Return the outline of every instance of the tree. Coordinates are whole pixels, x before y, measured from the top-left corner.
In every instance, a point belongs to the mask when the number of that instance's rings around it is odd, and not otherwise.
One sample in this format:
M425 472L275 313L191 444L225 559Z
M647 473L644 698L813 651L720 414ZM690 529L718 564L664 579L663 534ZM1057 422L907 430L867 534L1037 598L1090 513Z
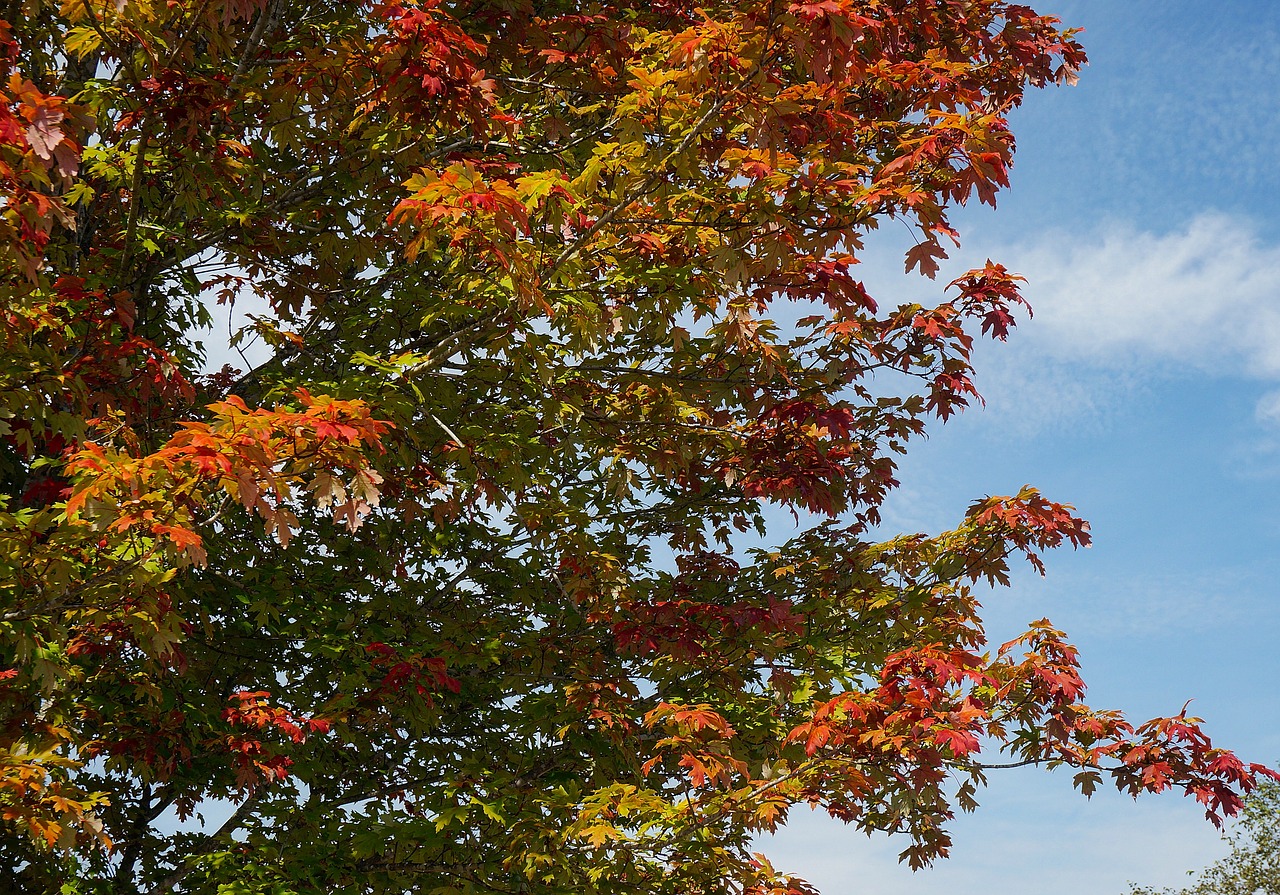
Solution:
M1280 892L1280 787L1272 781L1260 786L1246 799L1241 817L1223 837L1232 847L1229 855L1199 873L1193 885L1178 890L1166 889L1161 890L1132 886L1130 895L1275 895Z
M751 839L808 802L862 829L903 833L913 867L946 854L953 810L972 808L994 749L1015 763L1071 766L1086 795L1104 778L1133 793L1181 787L1218 820L1269 771L1216 748L1184 714L1139 725L1084 704L1075 651L1047 621L990 652L972 586L1007 582L1012 556L1089 542L1086 523L1032 489L977 501L954 532L874 540L879 510L909 439L972 401L971 329L1003 340L1021 303L1016 277L994 262L958 278L936 304L880 308L854 274L864 234L895 218L919 233L905 265L932 277L954 232L947 209L1005 186L1015 144L1005 121L1028 87L1072 80L1085 55L1056 20L999 0L711 0L308 2L301 0L32 0L7 4L0 53L9 72L0 126L4 322L0 369L4 485L0 505L0 865L21 892L786 893L806 888L751 852ZM245 332L273 349L254 369L201 372L211 302L260 309ZM792 512L810 527L774 550L743 550L741 533L765 529L766 506Z

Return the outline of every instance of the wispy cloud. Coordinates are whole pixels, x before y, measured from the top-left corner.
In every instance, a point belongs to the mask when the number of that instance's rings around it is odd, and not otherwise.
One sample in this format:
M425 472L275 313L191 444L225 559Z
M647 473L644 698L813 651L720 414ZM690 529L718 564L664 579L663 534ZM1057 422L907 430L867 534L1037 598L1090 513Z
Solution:
M1212 376L1250 379L1274 390L1260 400L1255 417L1263 424L1280 427L1280 244L1264 240L1253 223L1209 212L1172 231L1159 233L1116 222L1092 230L1051 232L1011 244L970 245L958 254L955 272L988 255L1028 278L1025 292L1035 310L1034 318L1022 322L1009 344L981 352L980 385L996 413L1018 416L1022 428L1038 431L1057 423L1097 426L1135 393L1159 378Z
M1035 321L1024 328L1023 339L1059 358L1107 366L1130 365L1137 361L1209 372L1280 378L1280 245L1263 243L1250 223L1207 213L1174 232L1158 234L1115 223L1088 234L1053 233L1026 244L1009 246L1003 256L1030 280L1026 291L1036 309Z
M897 862L896 854L909 843L899 837L877 836L870 839L826 819L822 813L796 809L788 826L777 836L760 838L760 846L777 867L801 874L830 895L870 893L919 893L946 891L955 895L986 895L990 893L1032 891L1042 895L1063 895L1088 891L1121 895L1130 881L1159 886L1186 884L1186 872L1213 862L1226 850L1195 804L1177 797L1146 797L1137 803L1114 791L1101 791L1089 802L1072 792L1069 774L1049 774L1034 768L1021 772L998 772L991 774L991 787L978 795L983 805L974 815L963 815L951 826L955 834L954 857L916 874ZM1030 883L1026 875L1032 867L1036 875Z
M1266 611L1273 595L1258 596L1258 590L1266 590L1265 571L1254 568L1215 567L1196 572L1181 570L1162 572L1125 569L1126 560L1113 554L1097 562L1056 563L1053 574L1043 578L1022 566L1015 569L1016 588L993 588L983 599L992 642L1020 634L1034 613L1047 614L1072 635L1100 642L1165 644L1190 635L1203 637L1228 635Z

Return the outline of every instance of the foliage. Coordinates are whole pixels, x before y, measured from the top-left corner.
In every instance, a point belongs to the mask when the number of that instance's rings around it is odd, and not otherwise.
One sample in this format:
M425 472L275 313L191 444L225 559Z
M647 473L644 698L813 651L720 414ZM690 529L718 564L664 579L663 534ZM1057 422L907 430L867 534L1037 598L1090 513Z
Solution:
M750 848L797 804L814 804L863 830L903 833L913 867L947 853L946 821L973 804L993 749L1020 763L1070 766L1086 795L1105 778L1131 793L1181 787L1217 818L1234 813L1263 770L1215 747L1184 715L1140 724L1085 706L1075 651L1047 621L989 651L973 585L1008 582L1010 556L1089 542L1086 523L1032 489L976 502L954 532L874 540L879 510L909 439L972 401L971 329L1005 339L1020 301L1016 277L994 262L957 279L938 304L879 307L854 274L864 235L892 218L918 231L906 266L932 276L953 232L947 209L1005 187L1014 146L1005 118L1029 86L1072 80L1085 55L1055 20L1000 0L756 0L305 2L301 0L15 0L4 8L0 52L8 76L0 116L0 304L0 797L4 885L25 892L786 893L806 890ZM255 369L204 372L203 332L214 300L257 314L235 340L261 339L272 351ZM743 549L772 505L812 526L775 550Z
M1246 800L1238 821L1231 825L1224 838L1231 846L1231 854L1198 873L1194 884L1184 888L1157 890L1132 886L1130 895L1277 895L1280 891L1280 785L1268 781L1257 788Z

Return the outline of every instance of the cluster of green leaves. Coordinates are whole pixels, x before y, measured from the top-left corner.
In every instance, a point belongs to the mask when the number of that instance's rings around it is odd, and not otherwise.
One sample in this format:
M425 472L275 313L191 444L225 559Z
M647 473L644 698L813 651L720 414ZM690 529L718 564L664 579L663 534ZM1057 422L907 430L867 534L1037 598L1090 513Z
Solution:
M1130 895L1273 895L1280 892L1280 785L1270 781L1260 786L1246 799L1243 810L1224 836L1231 849L1230 854L1197 874L1194 882L1185 888L1157 890L1145 887L1131 886Z
M1010 557L1089 541L1086 523L1033 489L978 501L953 532L872 540L907 441L970 402L973 330L1004 339L1022 302L1016 277L994 262L957 279L935 304L881 308L854 275L863 237L886 219L904 219L920 236L905 265L932 276L953 232L947 209L1005 186L1014 146L1005 118L1029 87L1073 79L1084 52L1056 20L1001 0L758 0L694 4L685 0L342 0L13 0L0 56L9 76L0 110L0 339L0 881L27 892L790 893L806 888L750 849L797 804L815 804L864 830L904 833L913 866L946 854L954 809L972 808L990 748L1021 762L1073 766L1086 793L1104 777L1130 792L1182 787L1215 817L1233 813L1264 770L1215 747L1186 716L1135 724L1084 704L1075 651L1047 621L995 651L988 647L972 586L1008 580ZM201 372L211 301L260 310L244 332L272 349L255 369ZM770 503L811 524L775 550L734 550L742 532L762 531Z

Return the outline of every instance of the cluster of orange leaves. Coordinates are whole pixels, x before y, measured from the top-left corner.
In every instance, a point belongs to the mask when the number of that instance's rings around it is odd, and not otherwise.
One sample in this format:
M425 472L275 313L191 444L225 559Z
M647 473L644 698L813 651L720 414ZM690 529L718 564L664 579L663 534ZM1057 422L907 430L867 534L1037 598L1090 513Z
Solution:
M69 848L76 845L96 844L109 848L112 842L105 834L103 824L94 814L94 809L106 803L106 796L101 793L84 793L66 785L55 776L58 768L75 764L61 754L63 744L71 738L66 730L44 723L33 724L33 736L20 746L14 743L8 734L0 734L0 818L50 847ZM0 672L0 702L6 698L6 683L18 673L13 669Z
M298 517L288 508L300 490L310 491L319 508L332 508L333 518L353 531L379 502L381 475L368 464L367 455L378 448L391 423L374 418L366 403L311 395L301 388L295 395L301 410L251 410L236 395L208 406L211 422L187 421L159 451L136 457L89 441L66 467L75 484L65 510L69 519L101 524L111 533L142 532L173 548L190 562L203 566L207 560L199 528L217 517L198 518L213 494L221 492L225 503L236 503L265 520L268 532L286 547Z
M0 73L4 78L0 91L0 191L6 198L0 213L0 247L16 260L29 278L35 278L41 254L49 241L51 228L57 223L70 224L69 212L52 196L51 176L55 175L66 181L77 172L80 146L63 125L72 109L65 98L45 93L14 69L20 48L11 36L11 25L0 20Z

